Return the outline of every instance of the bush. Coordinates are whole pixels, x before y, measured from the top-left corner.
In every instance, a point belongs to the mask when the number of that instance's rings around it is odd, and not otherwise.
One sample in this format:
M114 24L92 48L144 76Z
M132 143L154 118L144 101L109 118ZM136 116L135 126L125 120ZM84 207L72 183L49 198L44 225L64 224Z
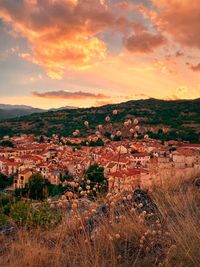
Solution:
M31 207L30 203L23 201L19 201L15 203L11 206L10 215L14 222L19 225L25 225L28 221L29 216L31 211Z
M30 227L35 227L48 228L53 227L60 223L62 219L61 215L58 210L52 209L50 209L49 204L35 204L35 206L29 202L22 201L18 201L12 205L10 215L14 222L20 226L22 226L26 225Z
M49 228L53 227L57 225L61 222L62 218L61 215L58 210L54 209L50 209L48 204L44 204L44 205L33 208L30 214L30 223L32 226L44 228Z
M0 209L0 227L7 225L8 221L7 216L3 213L2 212Z

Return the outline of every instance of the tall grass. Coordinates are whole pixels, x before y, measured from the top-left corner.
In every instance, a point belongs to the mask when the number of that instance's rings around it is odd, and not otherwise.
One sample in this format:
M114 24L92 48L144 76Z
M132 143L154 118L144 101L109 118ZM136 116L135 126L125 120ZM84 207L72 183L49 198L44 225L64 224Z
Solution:
M164 185L154 189L151 195L159 210L160 219L150 224L145 219L147 215L145 213L139 214L133 209L129 212L123 212L118 216L117 221L115 214L111 212L108 219L103 219L96 228L92 232L88 231L85 222L92 212L90 209L82 214L80 214L75 210L70 217L63 213L61 223L52 229L31 228L27 229L19 228L15 236L1 236L0 261L0 266L13 267L78 267L113 267L118 266L149 267L153 266L196 267L200 266L200 198L199 189L192 184L191 180L187 179L187 186L183 180L173 187L172 184L167 186Z

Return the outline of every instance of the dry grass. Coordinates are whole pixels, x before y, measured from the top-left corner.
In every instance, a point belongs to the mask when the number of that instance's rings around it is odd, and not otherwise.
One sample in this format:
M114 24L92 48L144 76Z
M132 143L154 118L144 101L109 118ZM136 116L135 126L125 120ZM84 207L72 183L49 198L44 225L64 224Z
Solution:
M171 186L159 188L152 193L152 197L159 208L161 220L149 225L144 222L145 215L139 216L136 212L122 214L118 223L112 213L108 220L104 220L96 230L89 234L85 227L85 217L75 213L70 219L63 216L62 223L54 229L43 231L39 229L26 230L20 229L15 236L1 236L0 266L13 267L78 267L111 267L118 266L149 267L153 266L196 267L200 266L200 198L199 189L192 186L184 187L181 183L173 189Z

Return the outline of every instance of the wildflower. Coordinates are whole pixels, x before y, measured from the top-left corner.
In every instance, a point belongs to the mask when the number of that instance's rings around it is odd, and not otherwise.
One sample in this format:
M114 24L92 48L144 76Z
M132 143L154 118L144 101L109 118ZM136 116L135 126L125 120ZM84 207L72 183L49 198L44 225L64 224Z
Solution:
M53 209L55 208L55 204L51 203L53 204L50 204L50 208Z
M132 212L130 213L135 213L135 209L133 208L132 207L130 211Z
M77 205L76 203L72 203L72 206L71 206L73 210L76 210L78 206Z
M122 259L122 256L120 255L118 255L117 259L120 260Z
M127 200L130 200L128 201L132 200L132 195L130 193L127 197Z
M109 116L108 115L105 119L106 122L110 122L111 120Z
M94 142L95 142L99 139L97 137L93 137L91 141Z
M134 138L137 138L138 136L138 134L136 132L134 135Z
M150 137L146 134L145 136L144 136L145 141L146 140Z
M150 250L150 249L147 245L146 250L147 254Z
M98 125L98 129L101 130L103 129L103 125Z
M143 204L141 203L140 204L139 203L137 207L139 208L142 208L143 206Z
M138 124L135 128L136 131L139 131L140 130L140 126Z
M124 124L125 128L126 127L129 125L128 121L125 121Z
M133 123L136 125L137 125L139 121L137 120L139 119L134 119Z
M121 131L117 131L116 134L117 136L121 136L122 134L122 132Z
M63 206L62 202L59 202L57 205L58 208L61 208Z
M89 127L89 122L87 121L85 121L84 124L86 127Z
M66 199L62 200L62 203L65 205L69 204L68 203L68 201L69 200Z
M89 179L85 182L88 184L92 183L91 182Z
M110 136L112 140L113 139L114 139L115 136L113 134Z
M89 190L90 188L89 184L88 186L87 184L86 189Z
M73 133L73 137L74 135L76 137L78 134L75 130Z
M118 113L118 111L117 110L113 110L112 114L113 112L113 115L117 115Z
M115 205L114 201L113 203L112 201L110 204L111 207L114 207Z
M115 238L118 239L120 239L120 234L115 234Z
M155 236L157 233L154 229L151 233L153 233L151 234Z
M109 233L108 238L111 242L113 239L113 238Z
M63 194L61 197L62 200L65 200L66 198L65 194L64 196Z
M73 192L69 191L71 192L67 192L67 196L70 198L74 197L73 196Z
M112 195L113 194L109 193L106 195L106 198L110 198Z
M98 131L95 132L96 136L101 136L101 133Z
M134 133L134 129L132 128L128 131L130 131L130 133Z
M142 214L144 216L148 213L145 211L143 211Z
M75 187L75 182L71 182L71 186L74 187Z

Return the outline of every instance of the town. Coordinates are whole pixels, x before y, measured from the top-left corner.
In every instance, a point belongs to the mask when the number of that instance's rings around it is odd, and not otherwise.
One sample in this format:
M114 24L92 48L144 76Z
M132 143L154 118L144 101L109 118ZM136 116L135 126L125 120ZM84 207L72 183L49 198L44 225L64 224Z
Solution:
M0 155L0 173L4 175L13 177L13 184L4 189L11 191L24 188L32 174L40 174L53 185L62 185L67 182L61 179L67 172L73 178L68 182L81 181L84 173L90 166L95 165L103 167L104 175L108 182L108 190L111 192L117 192L142 188L149 190L166 182L170 175L174 181L178 176L197 173L200 169L200 144L191 144L186 142L172 141L162 142L158 140L154 140L146 137L140 140L134 138L132 140L124 138L119 141L113 141L103 137L102 140L104 145L90 146L89 140L97 141L99 137L99 132L88 138L78 137L78 131L73 133L74 137L58 137L55 133L51 138L43 137L37 137L32 134L22 135L12 137L6 136L1 140ZM8 142L12 147L5 146Z

